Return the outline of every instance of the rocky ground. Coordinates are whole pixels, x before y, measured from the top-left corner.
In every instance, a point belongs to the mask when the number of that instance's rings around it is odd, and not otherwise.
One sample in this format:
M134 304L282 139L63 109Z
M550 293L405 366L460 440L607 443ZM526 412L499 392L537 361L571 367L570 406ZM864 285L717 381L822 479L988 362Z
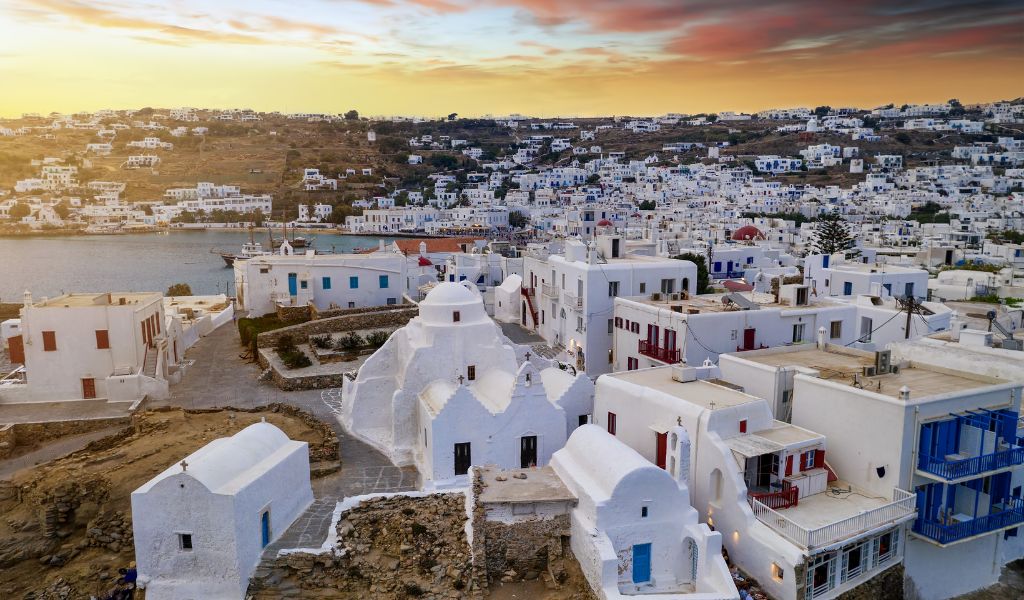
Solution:
M0 599L74 599L101 596L113 587L119 568L126 567L134 558L130 504L131 492L157 474L215 438L227 436L263 418L282 429L290 438L310 442L312 461L317 456L337 455L337 441L330 427L290 407L275 406L249 411L232 410L184 411L176 408L139 414L132 426L89 444L84 449L54 461L15 473L9 481L0 481ZM332 470L327 462L318 462L314 468L324 473Z
M286 598L393 599L398 598L446 599L477 598L548 600L590 600L592 596L574 562L556 582L546 574L533 581L482 583L472 568L465 532L465 497L461 494L440 494L422 498L396 496L369 500L346 513L338 524L339 542L335 553L320 555L297 554L281 557L269 564L265 563L253 578L249 591L254 600Z

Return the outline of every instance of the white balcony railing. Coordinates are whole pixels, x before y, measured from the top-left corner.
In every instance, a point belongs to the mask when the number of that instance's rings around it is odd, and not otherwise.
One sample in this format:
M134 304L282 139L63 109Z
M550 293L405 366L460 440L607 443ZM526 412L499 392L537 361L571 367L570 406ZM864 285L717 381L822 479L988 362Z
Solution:
M567 291L563 292L564 296L564 302L567 307L574 309L583 309L583 298Z
M558 289L554 285L548 284L541 284L541 291L543 295L548 297L557 299L558 295Z
M886 504L851 517L809 530L792 521L783 514L770 508L756 499L749 499L754 514L759 520L796 544L804 548L814 548L828 545L878 527L887 523L893 523L914 516L916 509L916 496L912 493L896 488L893 492L893 501Z

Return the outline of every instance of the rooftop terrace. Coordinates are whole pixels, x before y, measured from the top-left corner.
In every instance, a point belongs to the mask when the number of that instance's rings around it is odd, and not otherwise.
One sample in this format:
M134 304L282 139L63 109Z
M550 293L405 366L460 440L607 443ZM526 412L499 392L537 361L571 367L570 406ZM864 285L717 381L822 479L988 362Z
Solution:
M33 307L39 308L46 307L76 307L120 305L123 298L124 304L133 304L146 303L162 299L162 294L155 292L141 292L137 293L72 293L34 303Z
M681 382L672 378L673 367L665 366L610 374L605 376L647 387L710 410L732 407L754 402L762 402L762 400L738 390L704 380Z
M741 356L745 360L775 367L801 367L818 371L818 378L833 381L899 399L901 389L905 386L910 390L913 398L982 388L1005 382L1000 379L911 362L899 365L898 372L874 376L863 376L863 368L875 365L875 353L836 347L829 345L823 350L811 345L744 352Z

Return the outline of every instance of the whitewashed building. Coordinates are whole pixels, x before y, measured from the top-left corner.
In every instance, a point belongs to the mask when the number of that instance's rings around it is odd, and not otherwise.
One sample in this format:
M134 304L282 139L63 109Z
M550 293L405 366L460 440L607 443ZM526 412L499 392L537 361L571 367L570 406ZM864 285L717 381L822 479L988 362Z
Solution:
M539 369L525 355L525 349L514 347L487 314L478 291L464 285L445 282L435 287L420 304L420 315L393 334L386 343L361 366L356 379L344 381L341 421L350 432L384 452L395 464L416 464L425 487L464 483L470 465L493 464L505 469L544 465L565 442L570 431L587 420L591 411L593 383L583 375L575 376L555 368Z
M721 551L721 535L698 522L698 512L691 506L688 482L690 443L684 429L673 431L673 460L678 458L680 469L674 475L652 464L633 449L595 425L584 425L574 431L567 443L552 459L552 467L578 501L571 513L571 547L587 581L597 596L603 600L641 597L648 595L671 600L699 599L712 600L739 598Z
M139 585L152 600L177 600L194 599L240 600L244 598L251 576L258 564L264 548L281 536L294 521L313 501L310 479L308 443L290 440L285 433L270 423L260 422L249 426L231 437L216 439L139 487L131 494L132 518Z

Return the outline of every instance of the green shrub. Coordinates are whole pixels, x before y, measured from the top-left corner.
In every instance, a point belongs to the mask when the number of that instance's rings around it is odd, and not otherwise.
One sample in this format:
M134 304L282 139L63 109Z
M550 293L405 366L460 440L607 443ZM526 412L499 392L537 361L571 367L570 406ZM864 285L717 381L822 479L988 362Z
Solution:
M374 331L367 336L366 341L370 346L379 347L385 344L390 336L390 332L384 331Z
M275 315L272 314L261 317L255 318L242 318L238 320L237 325L241 343L246 346L251 346L255 343L257 336L261 333L278 329L286 326L286 324L279 320Z
M291 335L285 334L278 337L274 347L278 353L282 353L297 349L294 340Z
M332 338L328 335L322 335L318 336L312 336L310 339L311 343L316 347L322 349L330 349L333 344Z
M297 348L293 348L284 350L278 350L278 354L285 366L289 369L294 369L308 367L312 365L311 359L303 352Z
M365 340L358 333L351 331L337 341L336 348L340 350L354 350L359 348L365 344Z

